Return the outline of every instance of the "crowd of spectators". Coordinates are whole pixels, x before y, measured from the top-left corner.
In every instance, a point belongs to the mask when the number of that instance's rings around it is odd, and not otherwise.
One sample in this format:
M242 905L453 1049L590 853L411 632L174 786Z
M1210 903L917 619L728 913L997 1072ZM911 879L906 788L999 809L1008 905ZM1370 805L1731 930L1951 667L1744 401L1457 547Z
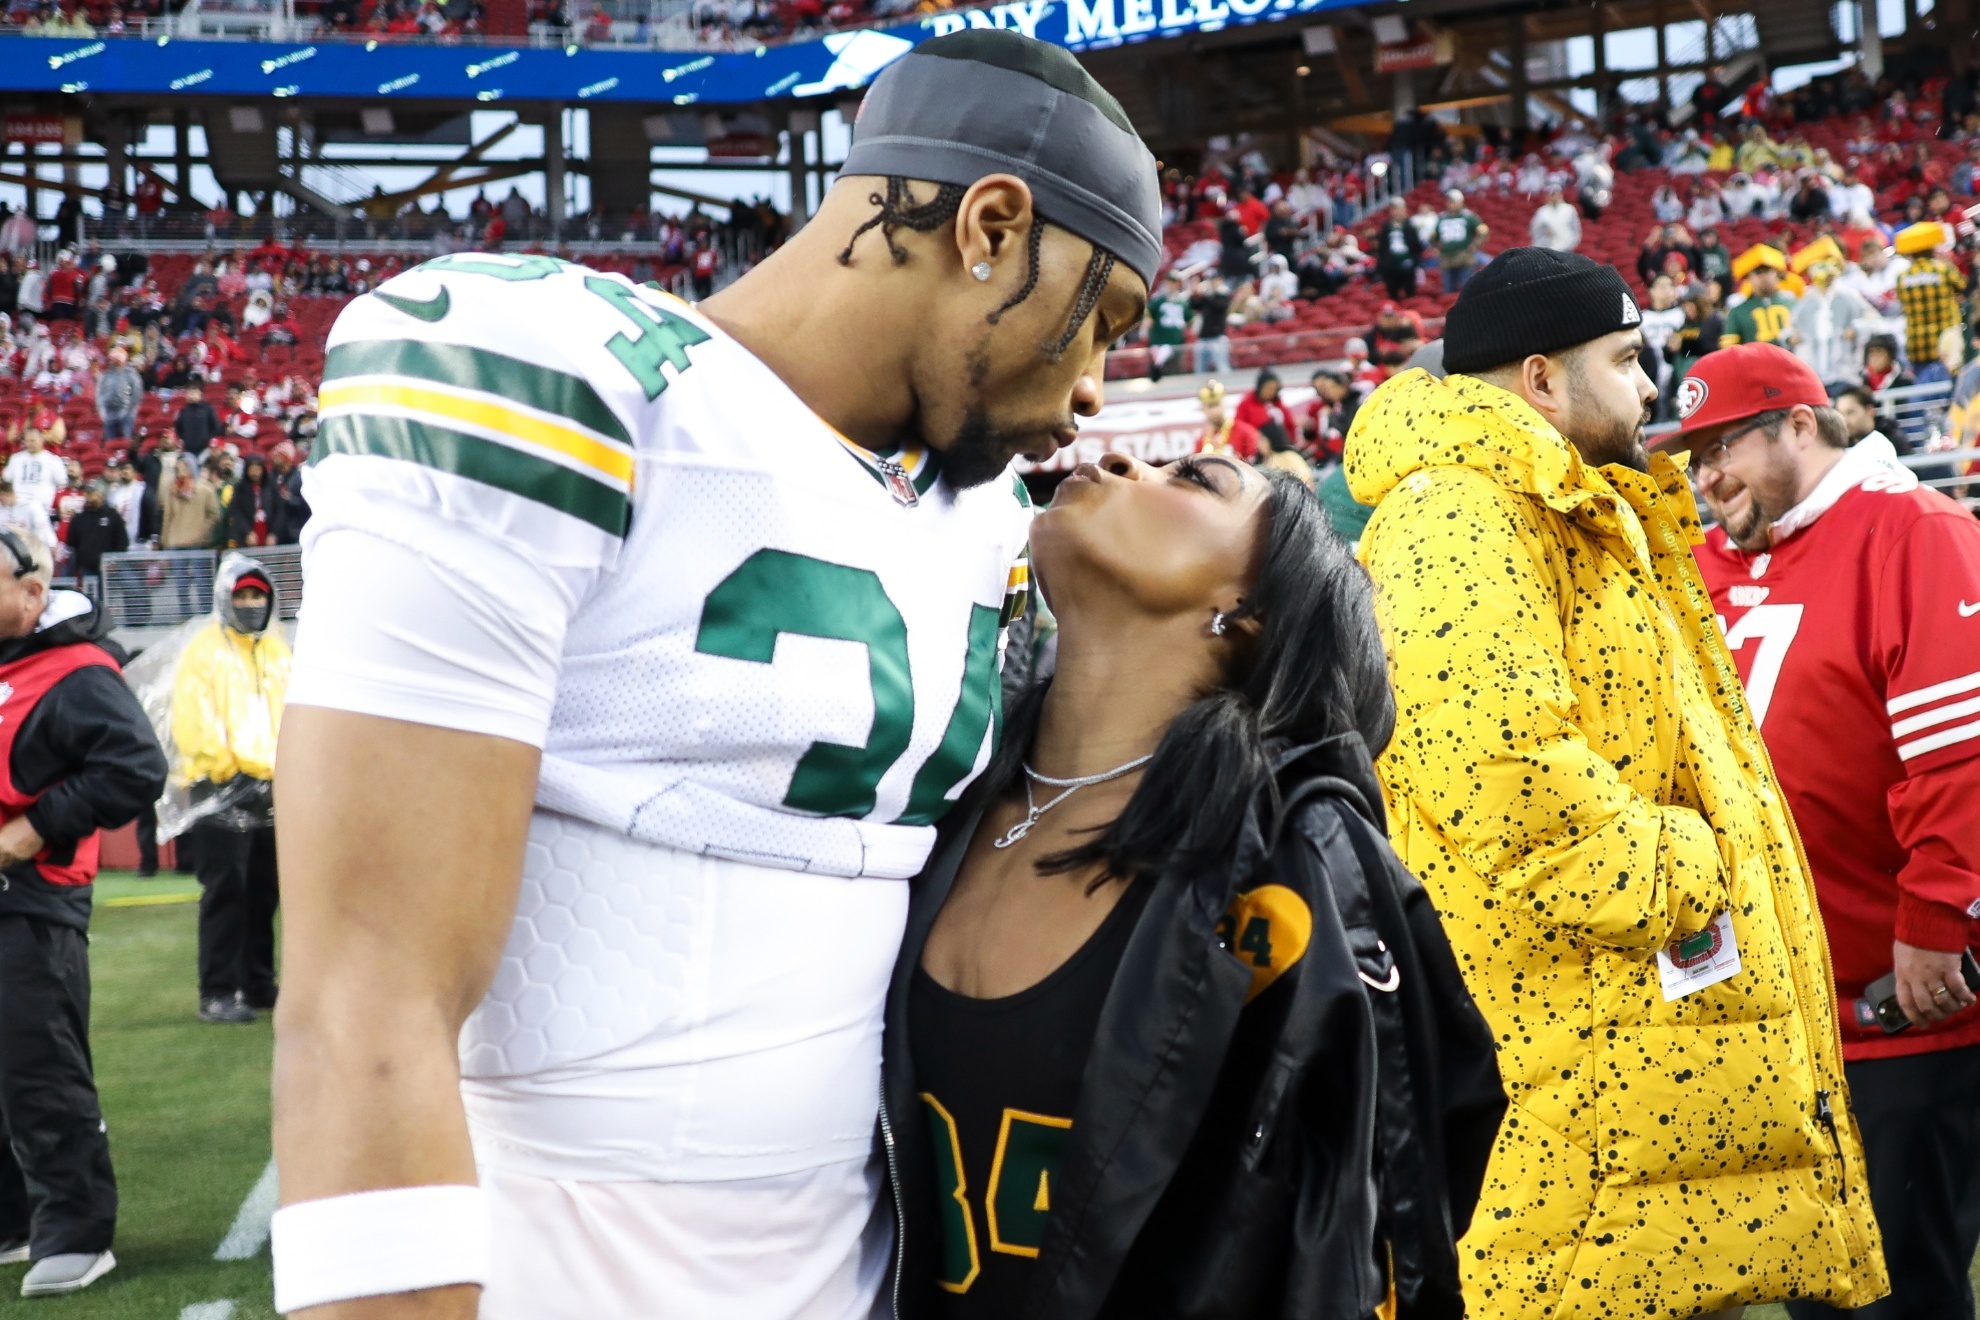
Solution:
M1649 373L1663 384L1663 417L1691 363L1721 344L1757 339L1790 346L1839 387L1871 380L1932 380L1973 357L1975 307L1966 292L1976 241L1964 209L1974 203L1980 135L1971 79L1940 76L1874 85L1852 70L1775 98L1761 81L1742 91L1708 78L1680 128L1659 114L1630 112L1606 136L1575 120L1521 139L1495 131L1448 137L1434 119L1404 118L1383 163L1420 171L1421 186L1364 209L1364 191L1378 176L1363 163L1328 160L1315 169L1275 174L1257 157L1166 179L1172 258L1150 303L1145 371L1219 371L1359 352L1380 373L1407 359L1426 327L1492 252L1523 244L1592 252L1632 273L1644 309ZM1618 228L1647 220L1647 234L1619 249ZM1315 328L1334 331L1329 353L1313 353ZM1939 343L1948 328L1960 332L1957 359ZM1914 424L1898 442L1927 440Z
M1438 314L1494 252L1521 245L1586 251L1621 268L1637 291L1645 343L1642 367L1659 388L1655 419L1676 421L1683 383L1703 356L1740 343L1772 342L1799 355L1831 390L1854 439L1880 430L1901 454L1965 449L1980 443L1980 300L1974 296L1975 227L1965 214L1980 186L1980 115L1972 112L1972 82L1938 77L1907 85L1842 75L1775 99L1760 84L1739 95L1710 80L1683 128L1646 115L1626 119L1607 137L1573 121L1521 142L1442 138L1418 128L1391 147L1421 154L1422 186L1364 209L1366 170L1341 161L1287 176L1252 160L1166 180L1171 249L1141 334L1121 356L1157 378L1170 371L1259 371L1252 390L1239 396L1215 378L1203 385L1204 447L1299 471L1316 485L1338 528L1352 540L1368 513L1347 497L1338 459L1358 404L1438 337ZM1277 364L1316 360L1286 403Z
M326 33L358 34L381 39L421 38L440 40L480 36L484 32L485 10L481 0L323 0L317 16Z
M590 210L567 218L561 236L597 242L654 245L644 259L650 271L640 282L668 271L696 270L707 265L703 252L712 252L718 267L747 266L781 243L788 233L788 217L774 208L766 197L736 203L724 218L711 214L695 202L685 214L675 215L641 206L621 215ZM432 241L436 256L460 249L494 250L520 242L541 242L551 237L547 218L514 188L498 203L480 190L459 217L448 211L437 194L423 207L416 201L401 203L384 215L385 206L373 206L368 237ZM231 214L211 216L213 237L224 232L237 221Z
M174 549L252 546L290 542L300 530L297 464L306 459L315 430L316 392L328 326L344 303L427 257L425 252L332 253L276 236L195 256L151 256L136 236L112 253L97 241L40 258L40 227L0 203L0 458L22 462L0 494L0 526L22 526L53 546L66 571L91 572L94 554L73 555L68 530L98 483L106 500L129 513L126 545ZM592 264L705 297L723 274L752 265L785 237L785 218L764 200L738 205L722 220L696 207L684 215L577 216L571 227L596 239L629 242L629 253L586 258ZM386 221L395 237L430 240L432 253L525 247L507 236L538 218L517 191L499 203L479 192L459 215L411 205ZM212 235L232 231L230 214L208 216Z
M108 36L135 34L143 20L161 17L168 9L164 0L7 0L0 8L0 30L17 29L27 35L71 37Z
M47 271L33 258L0 253L0 451L0 523L50 546L62 576L85 581L97 575L103 554L144 546L166 549L236 548L295 542L307 517L299 470L314 434L321 331L341 301L396 272L396 259L351 259L289 248L271 239L254 248L201 258L165 288L141 252L60 251Z

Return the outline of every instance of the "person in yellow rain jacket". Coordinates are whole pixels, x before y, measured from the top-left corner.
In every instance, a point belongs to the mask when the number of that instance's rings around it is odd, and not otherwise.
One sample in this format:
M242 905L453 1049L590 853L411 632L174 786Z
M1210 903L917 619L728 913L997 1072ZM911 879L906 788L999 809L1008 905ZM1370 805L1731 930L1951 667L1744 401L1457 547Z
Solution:
M1471 991L1496 1035L1509 1102L1461 1256L1473 1318L1682 1317L1801 1296L1853 1309L1889 1290L1856 1127L1848 1109L1827 948L1801 846L1690 554L1700 528L1682 468L1643 451L1641 409L1655 393L1636 365L1641 314L1615 270L1570 253L1511 249L1469 283L1446 320L1444 380L1411 370L1382 385L1361 408L1346 445L1345 470L1355 498L1376 507L1359 547L1374 580L1400 718L1380 763L1395 848L1431 892Z
M195 870L202 887L198 940L200 1021L221 1024L253 1022L257 1010L272 1009L276 994L273 921L278 899L271 785L276 745L292 655L280 629L277 593L268 571L256 560L230 555L221 567L214 586L215 618L185 645L174 681L171 720L177 781L190 788L198 823L191 829Z

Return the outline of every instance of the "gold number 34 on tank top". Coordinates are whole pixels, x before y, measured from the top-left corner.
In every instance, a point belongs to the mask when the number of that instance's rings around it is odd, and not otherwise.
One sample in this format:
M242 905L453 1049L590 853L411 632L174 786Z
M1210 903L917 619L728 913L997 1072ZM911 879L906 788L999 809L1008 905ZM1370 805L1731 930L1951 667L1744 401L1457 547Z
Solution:
M1038 1256L1049 1217L1058 1170L1069 1141L1072 1120L1005 1108L981 1206L990 1251L1033 1259ZM930 1125L942 1217L942 1263L938 1282L943 1289L959 1294L967 1292L981 1273L981 1257L970 1184L962 1157L960 1136L953 1117L933 1094L920 1095Z

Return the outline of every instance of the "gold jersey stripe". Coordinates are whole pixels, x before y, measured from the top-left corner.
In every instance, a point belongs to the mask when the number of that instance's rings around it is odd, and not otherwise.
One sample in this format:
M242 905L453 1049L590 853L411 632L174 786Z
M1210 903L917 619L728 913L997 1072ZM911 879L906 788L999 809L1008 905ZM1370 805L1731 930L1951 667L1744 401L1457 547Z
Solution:
M405 381L360 381L326 384L319 394L320 411L383 406L402 408L477 426L563 455L622 485L631 485L634 471L634 457L623 448L603 442L581 431L518 411L494 399L464 396Z

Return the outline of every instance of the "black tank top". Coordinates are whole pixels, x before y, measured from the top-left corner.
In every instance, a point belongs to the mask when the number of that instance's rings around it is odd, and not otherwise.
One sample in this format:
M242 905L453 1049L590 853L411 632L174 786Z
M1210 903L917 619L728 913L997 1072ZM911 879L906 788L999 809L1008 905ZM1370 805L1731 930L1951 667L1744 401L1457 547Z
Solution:
M909 1038L920 1095L920 1117L931 1133L941 1261L937 1313L949 1320L1020 1320L1054 1198L1060 1161L1069 1144L1072 1119L1102 1007L1147 895L1147 882L1134 882L1085 945L1038 984L1008 998L976 999L947 990L917 965L909 995Z

